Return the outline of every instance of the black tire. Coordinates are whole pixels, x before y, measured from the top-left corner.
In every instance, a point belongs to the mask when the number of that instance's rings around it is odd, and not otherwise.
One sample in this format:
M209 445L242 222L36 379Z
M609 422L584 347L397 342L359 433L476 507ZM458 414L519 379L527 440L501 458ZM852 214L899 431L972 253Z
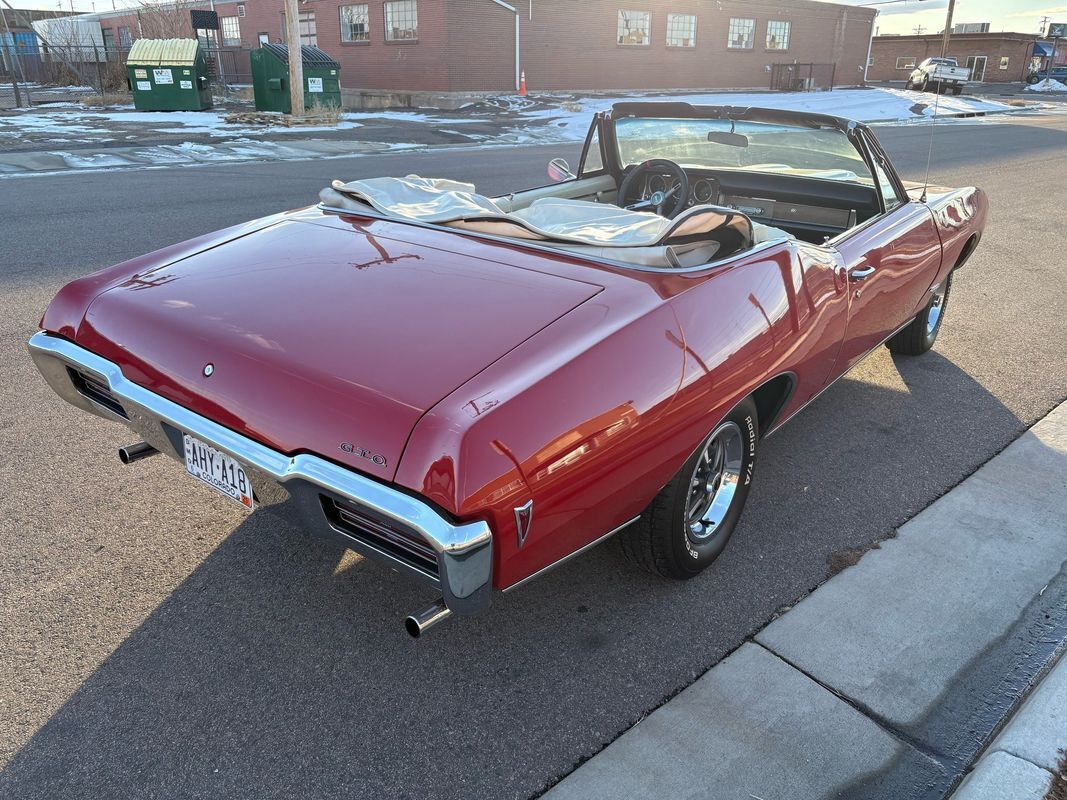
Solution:
M962 91L962 87L958 86L954 86L952 89L952 95L957 96L961 95Z
M924 308L909 325L900 331L887 341L886 345L892 353L903 355L920 355L930 350L933 345L942 326L947 308L951 290L952 272L945 280L943 294L932 296ZM936 317L931 325L931 317L936 308Z
M920 85L920 91L924 93L928 91L930 83L928 76L924 76Z
M627 559L655 575L682 580L694 577L711 564L723 551L739 520L750 489L758 444L758 420L756 407L751 398L746 398L725 417L705 439L672 480L664 487L637 521L620 533L620 542ZM740 449L736 481L716 481L718 487L733 486L727 505L717 509L713 502L697 525L707 528L706 518L726 512L704 536L695 535L687 517L691 501L700 493L693 490L698 467L715 442L728 438L731 444L723 445L724 466L735 462L725 457L732 444L735 430ZM715 502L721 488L707 494Z
M914 87L912 82L910 78L905 82L904 88L906 90L913 90Z

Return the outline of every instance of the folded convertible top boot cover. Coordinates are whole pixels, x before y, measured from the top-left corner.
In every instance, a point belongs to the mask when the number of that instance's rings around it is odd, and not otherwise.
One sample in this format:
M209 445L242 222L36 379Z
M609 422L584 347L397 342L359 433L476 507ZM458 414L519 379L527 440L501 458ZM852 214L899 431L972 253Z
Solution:
M708 205L693 206L671 220L649 212L630 211L610 204L553 197L537 199L529 207L506 213L491 199L475 192L473 185L444 179L430 179L412 175L405 178L384 177L344 183L338 180L320 193L320 200L328 207L357 212L368 205L387 217L448 226L497 236L545 242L554 245L572 245L564 249L642 265L669 268L700 265L702 258L710 259L719 248L723 229L731 229L741 250L753 242L752 223L745 215L732 209Z

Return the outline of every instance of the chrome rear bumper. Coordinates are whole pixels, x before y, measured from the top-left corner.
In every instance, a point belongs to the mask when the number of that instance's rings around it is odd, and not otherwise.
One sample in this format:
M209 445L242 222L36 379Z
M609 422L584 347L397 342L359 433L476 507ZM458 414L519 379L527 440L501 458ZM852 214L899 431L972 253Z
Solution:
M450 611L457 614L473 614L489 606L492 579L492 534L486 521L455 524L421 500L314 455L287 456L220 425L126 379L117 365L67 340L38 331L27 344L38 369L58 395L76 407L105 418L124 423L156 449L184 462L183 432L188 433L243 463L254 490L257 503L294 521L298 526L337 538L356 551L439 588ZM420 560L375 531L391 532L427 543L432 556ZM365 531L356 529L341 518L327 513L328 506L340 500L368 522Z

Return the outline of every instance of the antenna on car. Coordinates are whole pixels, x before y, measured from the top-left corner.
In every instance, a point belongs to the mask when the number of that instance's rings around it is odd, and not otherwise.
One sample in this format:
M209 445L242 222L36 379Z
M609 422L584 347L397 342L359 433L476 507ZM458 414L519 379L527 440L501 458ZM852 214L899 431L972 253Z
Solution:
M936 85L935 103L933 109L933 118L931 122L931 130L928 151L928 156L923 188L920 202L926 203L933 144L934 133L940 96L943 88L940 81ZM945 25L942 36L940 59L944 60L947 55L947 50L952 30L952 22L955 4L955 0L949 0L947 10Z
M936 88L935 101L933 108L933 117L930 124L931 128L928 147L928 154L921 197L919 202L926 203L927 199L927 191L929 183L929 177L932 158L932 152L937 115L939 100L941 93L941 87L939 83ZM945 53L943 47L942 53Z

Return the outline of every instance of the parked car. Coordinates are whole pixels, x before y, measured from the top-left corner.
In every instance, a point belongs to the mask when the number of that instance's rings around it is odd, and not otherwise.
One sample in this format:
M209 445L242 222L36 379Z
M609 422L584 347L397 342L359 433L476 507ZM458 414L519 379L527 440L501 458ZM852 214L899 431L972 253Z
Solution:
M1040 82L1048 78L1067 84L1067 65L1061 65L1049 69L1031 72L1027 78L1027 82L1032 85Z
M938 337L956 271L976 249L986 221L987 201L983 191L904 185L871 129L855 121L803 112L667 103L619 103L593 120L576 173L560 159L549 166L558 183L496 197L480 195L471 184L411 177L334 183L318 205L271 216L169 247L71 282L53 299L28 347L41 373L58 394L78 408L132 428L139 441L119 450L127 464L161 451L247 510L267 509L437 588L442 599L405 621L413 636L450 615L483 611L495 590L511 591L615 534L635 564L666 578L692 578L717 559L735 528L758 470L762 442L881 344L901 355L924 354Z
M905 84L905 89L916 89L925 92L931 89L938 92L950 91L955 95L961 94L964 83L970 79L970 69L958 66L957 61L954 57L935 57L925 59L913 70Z

